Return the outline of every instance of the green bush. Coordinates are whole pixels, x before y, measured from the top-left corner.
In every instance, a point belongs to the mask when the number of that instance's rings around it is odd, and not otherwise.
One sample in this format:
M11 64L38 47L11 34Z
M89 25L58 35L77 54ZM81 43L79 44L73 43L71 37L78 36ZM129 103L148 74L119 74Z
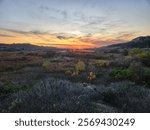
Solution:
M150 52L146 51L145 52L140 54L139 57L142 63L143 63L147 66L150 67Z
M28 85L16 85L11 82L7 81L9 82L7 82L1 87L0 88L0 96L5 96L9 94L11 94L17 92L21 90L25 90L30 89L33 85L34 84Z
M44 61L42 67L43 65L43 67L46 71L50 71L51 69L51 62L49 61Z
M111 76L116 79L121 79L119 80L124 79L129 79L133 74L133 72L129 69L122 69L118 68L120 69L115 69L111 72Z
M98 60L93 64L97 67L108 67L110 64L111 63L107 60Z
M140 48L134 48L129 51L129 55L134 56L138 55L144 52L144 50Z
M142 75L143 81L144 84L148 84L150 88L150 68L146 68L145 66L144 70L143 77Z
M75 68L76 72L80 72L85 70L85 63L82 61L78 61L78 62L75 66Z
M150 68L146 67L143 67L142 64L141 64L137 62L132 62L134 63L131 63L129 67L125 69L120 68L118 69L113 69L110 75L116 80L130 80L136 83L140 83L144 84L148 86L150 85Z
M130 55L134 57L138 57L136 58L140 59L141 62L148 66L150 66L150 61L149 63L150 55L150 51L138 48L133 48L135 49L131 49L129 52L129 56Z

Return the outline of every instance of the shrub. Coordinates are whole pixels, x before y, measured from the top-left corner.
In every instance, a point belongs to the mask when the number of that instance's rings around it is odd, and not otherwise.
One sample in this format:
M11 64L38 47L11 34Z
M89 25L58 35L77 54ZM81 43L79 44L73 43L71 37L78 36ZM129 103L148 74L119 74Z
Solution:
M26 85L16 85L13 83L9 81L8 81L4 83L3 86L0 87L0 96L8 96L6 95L11 94L17 92L21 90L25 90L30 89L33 85L34 84Z
M139 113L146 112L150 112L150 103L149 105L150 99L150 90L147 88L142 87L144 86L138 86L131 82L118 82L110 85L109 86L104 88L103 91L100 91L100 95L101 95L100 99L109 104L120 109L120 111L125 112L141 112Z
M97 67L108 67L110 64L111 63L107 60L98 60L93 64Z
M150 52L146 51L145 52L139 55L140 59L142 62L143 63L147 66L150 67Z
M110 75L114 78L117 79L129 79L133 74L133 72L128 69L113 69Z
M142 64L138 63L134 62L136 63L132 62L134 63L131 63L130 67L128 68L131 72L132 70L133 76L132 74L131 80L137 83L141 83L146 85L149 86L150 84L150 68L146 67L145 68Z
M113 69L110 75L115 79L118 80L130 80L135 82L138 83L144 84L148 86L149 88L150 82L150 68L146 67L143 67L141 63L136 62L132 62L134 63L131 63L129 67L126 69L118 68L120 69Z
M51 69L51 62L49 61L44 61L42 67L43 65L43 67L46 71L50 71Z
M79 62L75 65L75 69L77 73L81 72L85 70L85 63L82 61L77 61Z
M148 66L150 66L150 61L149 63L150 55L150 51L138 48L133 48L135 49L131 49L129 52L129 55L136 57L141 60L141 62Z
M145 68L147 67L143 68L144 70L144 72L142 76L143 80L143 83L146 84L147 84L147 85L150 89L150 68Z
M26 91L21 91L15 94L14 94L10 97L10 101L7 102L7 107L5 107L5 111L10 112L92 112L93 110L91 103L92 98L90 98L91 92L87 91L79 84L73 84L67 81L59 80L53 78L49 78L39 82L35 85L33 89Z
M136 56L143 53L145 51L143 49L139 48L134 48L129 51L129 55L134 56Z

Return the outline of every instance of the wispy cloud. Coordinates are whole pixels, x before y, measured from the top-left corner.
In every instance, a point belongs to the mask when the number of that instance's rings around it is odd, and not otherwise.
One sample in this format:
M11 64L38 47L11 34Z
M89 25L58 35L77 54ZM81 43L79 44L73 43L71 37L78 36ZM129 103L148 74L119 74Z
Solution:
M48 32L46 30L45 32L39 31L34 31L36 30L30 31L23 31L11 29L4 28L0 28L0 30L2 30L15 33L26 35L29 34L33 34L37 35L41 34L39 35L44 34L48 34Z
M17 30L10 29L4 28L0 28L0 30L1 30L14 33L21 34L25 34L23 35L29 34L29 32Z
M62 36L57 36L57 38L61 40L62 39L68 39L66 37Z
M80 41L87 43L86 42L94 44L96 46L105 46L118 43L123 43L129 41L134 38L136 37L139 32L128 32L124 31L126 32L120 32L120 33L116 35L104 36L95 36L90 34L86 36L78 38L80 39Z
M10 38L16 37L16 36L3 34L0 34L0 37L7 37L5 38L10 37L12 37Z
M52 13L55 13L60 15L65 19L67 19L69 16L67 12L67 11L54 8L44 5L40 5L39 8L41 10L44 12L45 11Z
M82 5L81 3L80 12L84 10L84 7L85 9L87 5L88 7L88 5L90 1L91 0L84 0L83 3Z
M49 33L48 32L36 31L35 30L31 31L22 31L10 29L0 28L0 30L2 30L13 33L23 35L27 37L30 36L32 37L35 36L43 40L44 41L50 42L52 40L48 40L50 39L44 37L44 35L49 35ZM12 37L8 35L2 35L6 37L7 36ZM18 37L19 37L19 36L18 35Z

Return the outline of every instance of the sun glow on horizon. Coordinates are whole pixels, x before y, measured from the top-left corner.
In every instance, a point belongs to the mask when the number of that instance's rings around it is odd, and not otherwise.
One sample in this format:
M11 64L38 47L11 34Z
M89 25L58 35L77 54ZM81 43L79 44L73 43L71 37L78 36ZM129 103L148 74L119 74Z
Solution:
M56 35L47 33L40 34L33 32L26 32L22 33L5 31L5 32L3 31L5 35L2 35L0 32L0 43L9 44L27 43L40 46L44 46L61 48L76 49L91 48L95 48L109 45L117 43L119 43L131 40L132 39L139 35L140 34L132 35L126 35L121 37L117 37L114 35L108 36L104 36L96 34L91 36L84 36L79 34L79 32L77 36L77 33L72 35L73 34L66 33L68 34L58 35L60 36ZM73 36L70 36L71 35ZM127 40L124 40L125 39Z

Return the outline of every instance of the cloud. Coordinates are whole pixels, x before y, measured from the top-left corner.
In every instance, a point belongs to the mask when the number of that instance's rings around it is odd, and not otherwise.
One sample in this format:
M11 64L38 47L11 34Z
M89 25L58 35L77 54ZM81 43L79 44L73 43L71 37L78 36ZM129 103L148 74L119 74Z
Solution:
M68 39L66 37L62 36L57 36L57 38L61 40L62 39Z
M129 24L128 23L126 20L119 19L118 17L118 19L109 17L110 16L98 16L90 15L92 16L83 13L81 12L74 12L75 17L74 21L78 23L78 25L82 32L87 33L104 33L113 29L115 29L119 27L123 27Z
M47 31L42 32L44 31L39 31L35 30L37 31L33 30L35 31L31 31L27 32L35 35L40 35L49 34L49 32Z
M50 8L46 6L41 5L39 8L42 10L50 10Z
M94 17L96 18L92 18L94 19L85 24L80 26L83 32L85 33L89 33L89 32L94 34L95 33L101 33L105 34L109 32L110 32L115 29L116 31L116 29L125 27L129 23L123 20L109 20L108 18L102 17Z
M83 38L83 36L80 40L83 42L86 42L91 43L95 45L101 46L102 45L108 45L114 43L114 41L110 40L112 41L108 40L103 39L105 40L103 40L99 38L93 39L95 38ZM116 41L115 40L115 42L116 42Z
M68 18L68 13L65 11L61 11L61 13L64 19Z
M47 42L51 42L52 41L48 38L46 38L40 35L35 35L38 37L43 40Z
M40 35L42 34L45 35L43 34L48 34L48 31L43 32L41 31L34 31L36 30L32 31L24 31L16 30L12 29L0 28L0 30L2 30L15 33L26 35L29 34L39 35L40 33Z
M41 5L39 8L43 11L46 11L51 13L55 13L61 15L64 19L68 18L68 13L64 10L62 10L54 8L49 7L45 5Z
M47 38L43 37L45 35L51 35L47 32L49 31L44 32L40 31L21 31L17 30L9 29L0 28L0 30L2 30L10 32L19 34L27 36L32 35L33 37L33 35L45 41L51 42L49 41L52 41Z
M120 32L117 34L112 35L108 36L97 36L90 34L89 35L78 38L79 40L86 43L86 42L89 43L94 44L96 46L105 46L113 44L122 43L129 41L134 38L138 36L139 32L133 32L123 31L125 32Z
M68 39L73 38L75 38L75 35L73 35L65 33L56 33L52 34L47 31L43 32L38 30L26 31L14 30L12 29L0 28L0 30L4 30L5 31L19 34L27 36L32 35L33 35L44 40L45 41L51 42L49 41L52 41L48 38L44 37L45 35L49 35L50 37L54 37L60 40ZM8 37L12 37L8 35L0 35L2 38L2 36L5 37L3 36Z
M15 33L27 35L26 34L30 33L28 32L22 31L10 29L2 28L0 28L0 30L2 30Z
M16 37L11 35L10 35L0 34L0 37Z
M90 1L91 0L84 0L83 3L80 8L80 13L87 5L88 7L88 5Z

